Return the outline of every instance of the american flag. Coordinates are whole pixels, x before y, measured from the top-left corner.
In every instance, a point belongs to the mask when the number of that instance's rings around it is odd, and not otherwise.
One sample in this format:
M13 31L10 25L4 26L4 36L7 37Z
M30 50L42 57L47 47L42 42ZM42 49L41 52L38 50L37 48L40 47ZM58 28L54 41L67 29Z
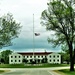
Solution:
M35 33L35 36L39 36L41 34L39 33Z

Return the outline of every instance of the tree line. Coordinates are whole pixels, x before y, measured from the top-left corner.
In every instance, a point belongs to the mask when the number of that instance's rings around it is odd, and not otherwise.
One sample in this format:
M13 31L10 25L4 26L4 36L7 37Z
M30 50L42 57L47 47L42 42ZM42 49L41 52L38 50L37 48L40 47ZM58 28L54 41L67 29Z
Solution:
M14 51L9 50L5 50L1 52L0 55L0 63L7 64L9 64L9 55Z
M7 15L2 15L0 18L0 49L4 47L10 46L13 45L12 40L16 38L18 38L18 34L20 33L20 29L21 29L20 23L17 23L12 14L10 13L5 14ZM12 52L11 50L5 50L7 51L2 51L0 55L0 59L1 63L8 63L9 61L8 62L9 58L9 54L13 53Z

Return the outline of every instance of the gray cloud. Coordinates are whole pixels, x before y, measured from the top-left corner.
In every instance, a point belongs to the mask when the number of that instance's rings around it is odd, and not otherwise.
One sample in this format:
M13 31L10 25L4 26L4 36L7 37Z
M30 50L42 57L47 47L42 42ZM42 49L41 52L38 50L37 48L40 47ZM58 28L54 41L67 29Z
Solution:
M47 4L48 0L8 0L10 1L6 0L2 0L1 3L1 9L0 13L1 15L5 14L9 12L12 13L16 21L21 23L22 28L20 33L19 38L13 40L13 45L8 47L2 48L5 49L11 49L17 51L32 51L33 49L33 12L34 14L34 31L40 33L40 36L34 38L35 40L35 49L38 51L46 49L47 51L51 50L49 51L59 51L60 49L60 47L54 48L52 48L51 44L48 44L47 39L48 36L53 37L49 34L52 34L52 32L49 32L45 30L45 27L41 26L40 23L41 19L40 21L41 13L42 11L47 8Z
M33 51L33 40L31 39L27 39L19 38L14 40L13 41L13 46L2 48L5 49L10 49L16 51ZM34 48L35 46L35 51L38 51L36 50L40 51L44 50L51 51L59 51L60 49L60 47L53 48L51 44L48 44L47 40L41 39L37 39L36 41L35 39Z

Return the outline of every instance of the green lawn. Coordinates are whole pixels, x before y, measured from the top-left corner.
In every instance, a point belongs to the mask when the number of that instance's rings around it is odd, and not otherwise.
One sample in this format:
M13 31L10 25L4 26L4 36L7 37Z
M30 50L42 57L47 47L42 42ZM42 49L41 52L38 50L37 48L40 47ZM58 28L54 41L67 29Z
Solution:
M63 70L55 71L61 74L62 75L75 75L75 70L74 72L70 72L70 70L69 69L65 69Z
M0 70L0 74L6 71L4 71L4 70Z
M34 64L36 65L30 64L25 65L27 64L23 65L25 64L0 64L0 68L40 68L53 67L59 67L68 66L70 65L64 64Z

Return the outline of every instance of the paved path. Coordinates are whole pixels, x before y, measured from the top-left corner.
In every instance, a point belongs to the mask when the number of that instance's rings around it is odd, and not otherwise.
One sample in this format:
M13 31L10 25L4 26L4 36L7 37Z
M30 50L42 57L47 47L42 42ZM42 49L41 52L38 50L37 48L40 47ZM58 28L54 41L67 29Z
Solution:
M40 70L36 71L38 70L34 71L32 70L28 71L30 70L23 71L25 70L19 70L15 71L2 74L0 75L53 75L47 71L45 71L41 70L40 72Z
M60 75L56 73L52 71L47 70L49 71L45 70L34 70L36 71L32 70L14 70L16 71L11 71L6 73L0 74L1 75Z
M58 74L52 70L56 70L70 68L68 67L54 67L52 68L0 68L0 70L9 70L11 71L0 74L1 75L61 75L59 74Z

